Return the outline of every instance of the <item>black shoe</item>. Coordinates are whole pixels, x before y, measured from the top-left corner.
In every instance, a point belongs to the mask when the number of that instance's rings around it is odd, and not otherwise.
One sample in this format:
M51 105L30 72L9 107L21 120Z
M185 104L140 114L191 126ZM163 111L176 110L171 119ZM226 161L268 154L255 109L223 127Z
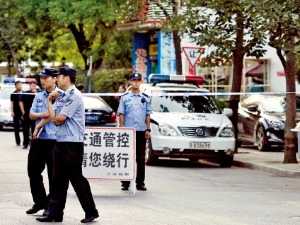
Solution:
M63 220L63 216L54 216L56 217L52 216L49 215L47 216L36 218L37 221L42 222L62 222Z
M137 185L136 188L137 190L142 191L147 191L147 189L145 185Z
M23 149L27 149L28 147L28 145L23 145Z
M26 214L34 214L41 210L45 209L45 207L37 206L38 205L33 205L33 207L26 211Z
M46 217L50 215L50 213L48 209L45 209L42 215L44 217Z
M81 223L89 223L93 221L99 217L99 216L98 212L97 214L90 216L86 216L83 220L82 218Z
M129 187L123 186L122 186L121 190L124 191L128 191Z

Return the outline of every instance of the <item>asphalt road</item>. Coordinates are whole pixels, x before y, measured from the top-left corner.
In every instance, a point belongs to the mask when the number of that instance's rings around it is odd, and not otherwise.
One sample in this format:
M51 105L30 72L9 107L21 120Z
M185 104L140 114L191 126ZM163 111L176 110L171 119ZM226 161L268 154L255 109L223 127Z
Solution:
M229 169L223 169L216 166L200 163L192 163L188 161L163 160L159 165L146 168L146 183L148 188L148 192L137 192L136 196L131 196L121 191L119 182L113 181L94 180L90 181L95 200L101 217L95 224L112 225L236 225L300 225L300 180L296 178L279 177L267 173L234 167ZM26 171L26 165L28 150L23 150L19 147L15 146L12 132L0 132L0 225L27 225L40 224L35 221L35 216L29 216L25 214L25 210L31 207L32 203ZM79 224L84 215L73 189L70 187L63 224L72 225Z

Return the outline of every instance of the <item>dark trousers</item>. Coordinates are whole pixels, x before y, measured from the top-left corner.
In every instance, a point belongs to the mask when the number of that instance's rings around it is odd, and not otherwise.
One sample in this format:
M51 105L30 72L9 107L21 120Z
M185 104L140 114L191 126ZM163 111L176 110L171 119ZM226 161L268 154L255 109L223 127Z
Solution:
M84 143L64 142L57 142L54 151L53 189L53 194L51 197L49 211L52 216L61 216L65 207L66 200L68 187L70 181L74 189L82 207L85 212L86 216L90 216L98 214L93 198L90 187L89 183L82 173L82 165L84 150Z
M14 130L15 140L17 145L20 145L21 140L20 139L20 133L19 135L21 124L22 124L21 120L21 116L14 116L13 119L14 126Z
M31 137L34 131L35 125L34 121L30 120L29 115L25 114L24 116L23 125L23 130L24 140L23 144L24 146L28 146L30 142L30 135Z
M33 198L34 204L41 207L47 207L51 194L53 191L52 183L53 157L53 151L55 144L55 140L43 140L39 139L33 141L30 148L28 156L28 174L30 182L31 193ZM47 167L49 186L49 196L47 197L43 181L42 173L45 168L46 165Z
M145 132L143 131L137 131L136 134L136 157L137 169L136 184L137 186L144 185L145 177L145 149L146 145ZM127 187L129 187L130 183L130 181L122 181L122 186Z

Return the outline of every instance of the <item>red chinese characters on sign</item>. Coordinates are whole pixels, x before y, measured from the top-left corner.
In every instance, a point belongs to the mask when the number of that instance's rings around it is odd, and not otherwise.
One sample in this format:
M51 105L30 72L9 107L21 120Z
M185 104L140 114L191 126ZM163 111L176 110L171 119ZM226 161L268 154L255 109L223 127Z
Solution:
M204 48L196 47L183 47L183 51L189 62L189 75L196 75L196 65L200 60L200 56L204 53L205 49Z

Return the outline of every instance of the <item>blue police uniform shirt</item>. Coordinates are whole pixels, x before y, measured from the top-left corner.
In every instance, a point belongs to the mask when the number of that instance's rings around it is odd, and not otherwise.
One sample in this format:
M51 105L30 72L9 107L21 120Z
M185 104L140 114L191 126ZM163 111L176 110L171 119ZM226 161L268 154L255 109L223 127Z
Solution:
M149 96L143 93L136 93L128 92L121 96L121 97L118 109L118 114L123 114L124 116L125 127L134 128L138 131L145 131L147 128L145 120L147 115L150 115L151 111L150 98Z
M67 117L64 123L56 126L56 138L57 142L84 142L85 120L85 112L84 105L81 93L75 86L71 86L68 90L66 90L64 94L60 95L56 100L54 104L54 110L56 115L63 115Z
M45 89L44 91L38 92L35 97L32 104L30 111L30 112L35 113L39 113L48 112L48 98L49 94ZM56 127L54 123L50 122L46 124L45 124L43 128L40 129L42 129L41 133L38 138L39 139L52 140L56 140ZM42 119L37 119L34 124L38 124L41 120ZM59 89L55 89L58 91L59 91Z

